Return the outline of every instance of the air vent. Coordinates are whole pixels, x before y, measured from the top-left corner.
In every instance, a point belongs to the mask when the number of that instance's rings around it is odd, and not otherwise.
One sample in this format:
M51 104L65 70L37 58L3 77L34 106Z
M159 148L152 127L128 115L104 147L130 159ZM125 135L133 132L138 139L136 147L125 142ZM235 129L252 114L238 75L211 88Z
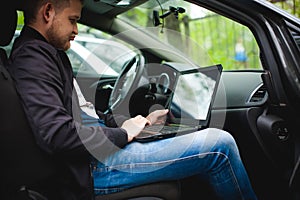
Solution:
M260 102L263 101L266 97L267 92L267 88L262 84L256 88L250 97L248 102L252 102L252 103L256 102Z
M294 39L296 42L296 43L300 49L300 36L299 32L294 31L290 30Z

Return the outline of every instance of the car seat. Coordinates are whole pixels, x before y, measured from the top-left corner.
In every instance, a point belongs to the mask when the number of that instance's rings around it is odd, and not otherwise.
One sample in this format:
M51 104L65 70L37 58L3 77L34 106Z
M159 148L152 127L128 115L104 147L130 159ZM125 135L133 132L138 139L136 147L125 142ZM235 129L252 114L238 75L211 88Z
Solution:
M51 159L39 149L34 141L33 135L30 127L26 119L12 80L5 67L7 60L7 56L5 51L2 47L0 50L0 90L1 94L0 103L0 118L1 122L0 131L1 135L0 146L0 156L1 160L0 171L1 176L0 183L0 190L1 194L0 199L26 199L25 196L30 196L31 191L26 191L26 185L30 185L34 183L39 183L40 181L52 176L55 171ZM12 5L0 6L0 24L2 28L0 38L0 45L5 46L9 44L14 34L17 20L17 14Z
M7 57L5 50L0 47L0 91L1 95L0 102L0 118L1 122L0 131L1 136L0 143L0 157L1 161L0 170L0 199L7 200L29 199L34 200L47 200L47 198L36 191L29 189L27 186L41 184L55 175L56 167L50 157L40 150L35 142L31 129L25 115L17 93L15 89L13 81L6 69ZM162 199L166 199L175 200L180 198L180 186L178 181L154 183L137 187L113 194L95 197L96 200L111 200L128 199L140 197L156 197ZM14 34L16 27L17 17L16 6L13 1L2 1L0 8L0 25L2 28L0 36L0 46L5 46L9 44Z

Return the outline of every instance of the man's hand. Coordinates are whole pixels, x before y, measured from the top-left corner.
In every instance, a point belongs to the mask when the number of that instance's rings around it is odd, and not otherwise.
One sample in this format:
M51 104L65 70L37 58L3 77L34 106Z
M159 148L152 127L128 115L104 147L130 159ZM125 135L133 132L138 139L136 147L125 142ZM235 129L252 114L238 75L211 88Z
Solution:
M163 109L165 110L157 110L152 112L146 117L149 121L149 125L156 124L164 124L166 119L166 116L168 112L168 109Z
M165 122L166 114L168 113L168 109L163 109L165 110L157 110L150 113L146 118L140 115L125 121L122 125L121 128L122 128L127 131L128 137L128 142L132 141L134 137L138 135L146 125L158 124L162 124Z
M134 137L138 135L145 126L145 125L150 124L150 121L146 118L140 115L139 115L135 117L125 121L122 125L121 128L125 129L127 133L128 137L128 142L132 141Z

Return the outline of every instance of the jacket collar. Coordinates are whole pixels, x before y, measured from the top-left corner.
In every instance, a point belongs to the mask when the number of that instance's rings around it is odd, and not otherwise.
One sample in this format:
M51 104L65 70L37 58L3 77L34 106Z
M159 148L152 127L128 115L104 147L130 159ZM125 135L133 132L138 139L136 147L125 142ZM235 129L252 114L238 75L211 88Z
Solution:
M42 34L41 34L35 29L29 26L25 25L22 29L21 34L22 35L26 36L26 38L36 39L41 40L48 43L48 42L45 37L44 38Z

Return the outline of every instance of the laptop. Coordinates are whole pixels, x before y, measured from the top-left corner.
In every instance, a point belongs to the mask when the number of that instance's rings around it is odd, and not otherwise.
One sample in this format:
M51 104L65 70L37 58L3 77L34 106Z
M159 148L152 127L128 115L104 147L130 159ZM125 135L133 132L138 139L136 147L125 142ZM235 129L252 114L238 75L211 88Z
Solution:
M169 103L166 107L169 111L164 124L147 126L143 129L139 135L134 138L135 141L146 142L172 137L197 131L208 127L210 119L212 105L215 98L221 74L223 69L221 64L217 64L212 66L194 69L185 70L179 72L179 75L175 84L174 91L170 97Z

